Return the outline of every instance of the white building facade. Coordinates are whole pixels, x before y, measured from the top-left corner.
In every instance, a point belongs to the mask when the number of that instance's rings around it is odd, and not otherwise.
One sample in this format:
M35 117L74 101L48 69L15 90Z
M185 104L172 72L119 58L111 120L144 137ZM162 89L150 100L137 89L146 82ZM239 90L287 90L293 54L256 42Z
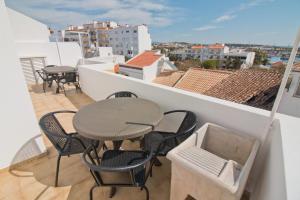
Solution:
M168 71L176 71L177 69L175 65L168 60L170 59L163 54L162 54L158 51L145 51L126 62L126 64L119 64L119 69L118 73L126 76L135 78L143 80L148 82L152 82L161 72ZM145 63L145 60L149 60L149 62Z
M255 56L255 52L247 52L241 49L234 49L229 52L224 54L224 59L240 59L240 60L242 63L241 68L248 68L252 67L254 62Z
M180 59L184 60L185 59L200 59L201 63L202 62L206 60L213 59L219 60L224 58L224 54L229 52L229 47L224 44L213 44L211 45L201 45L193 46L189 48L185 48L176 50L170 53L170 54L175 56Z
M132 57L141 53L147 50L151 50L151 39L150 35L148 31L148 27L145 25L130 26L126 25L127 26L120 26L116 28L107 30L105 30L107 34L108 44L110 46L113 48L113 53L119 55L123 55L128 57Z
M286 90L284 92L281 102L279 106L279 112L285 114L286 114L297 117L299 118L300 116L299 109L300 111L300 70L298 69L294 69L291 73L289 82L286 86Z

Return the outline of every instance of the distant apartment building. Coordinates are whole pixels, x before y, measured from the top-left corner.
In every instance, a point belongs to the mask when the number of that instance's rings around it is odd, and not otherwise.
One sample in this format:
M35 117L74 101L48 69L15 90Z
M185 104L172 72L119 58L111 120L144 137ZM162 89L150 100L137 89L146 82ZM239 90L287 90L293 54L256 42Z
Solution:
M108 38L108 43L113 49L113 53L119 55L123 55L128 57L132 57L141 53L147 50L151 50L151 39L150 35L148 31L148 27L145 25L130 26L126 25L127 26L120 26L116 28L106 30L106 31Z
M126 56L130 58L143 52L147 50L151 50L151 38L148 29L147 25L138 25L134 26L126 25L119 25L115 22L111 21L103 22L94 21L94 22L88 24L84 24L81 26L69 26L67 30L70 31L83 31L87 33L89 37L90 45L94 47L112 47L114 54Z
M233 60L238 59L241 63L240 68L248 68L252 66L254 61L255 56L255 52L248 52L242 49L235 49L229 50L229 47L224 44L213 44L211 45L198 45L192 46L188 48L179 49L172 52L170 52L170 55L177 57L176 58L184 60L185 59L198 59L202 62L208 60L216 60L225 61L229 59ZM225 62L220 62L220 67L222 67L223 66Z
M86 54L90 51L91 44L90 41L90 37L89 33L86 32L81 30L75 31L71 30L67 30L65 31L61 31L62 37L64 42L76 42L80 45L82 49L82 53L85 58Z
M224 44L213 44L211 45L196 45L189 48L185 48L176 50L170 53L172 55L180 59L190 59L188 58L195 59L200 59L203 63L203 61L211 59L215 59L219 60L224 58L224 54L229 52L229 47L228 47Z

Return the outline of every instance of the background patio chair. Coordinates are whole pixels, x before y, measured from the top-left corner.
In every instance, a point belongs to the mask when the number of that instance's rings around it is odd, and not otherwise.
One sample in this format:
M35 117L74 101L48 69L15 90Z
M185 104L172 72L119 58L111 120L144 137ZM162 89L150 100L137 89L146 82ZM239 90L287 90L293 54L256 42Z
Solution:
M50 75L46 73L42 70L36 70L36 72L43 81L42 88L43 86L43 90L44 94L46 91L46 87L47 83L49 88L50 86L51 88L53 81L55 81L55 77L56 79L55 75Z
M77 132L71 133L67 133L59 122L56 116L58 114L73 114L77 112L73 111L69 111L65 110L67 111L58 111L49 113L45 115L40 119L39 124L41 128L47 137L56 149L58 152L58 156L56 169L55 186L56 188L58 184L58 178L60 162L61 156L69 156L75 154L83 153L86 148L91 145L95 146L96 149L99 145L99 141L88 139L81 136L76 133Z
M81 89L79 81L79 77L77 72L70 72L66 73L60 78L58 82L59 86L63 89L65 95L66 95L65 86L65 84L73 84L75 87L77 92L77 90L80 90L81 92Z
M141 142L141 146L144 150L149 152L152 148L154 152L155 161L155 165L157 166L161 165L157 157L160 156L166 156L168 152L177 146L181 143L191 135L192 135L196 127L197 123L197 118L195 114L193 112L184 110L175 110L173 111L165 112L164 115L168 115L177 113L181 113L185 114L185 115L177 131L175 132L155 131L149 132L151 133L146 134Z
M150 173L150 169L153 152L152 151L148 152L150 153L139 150L134 151L116 150L108 150L103 153L101 161L95 149L95 148L91 146L83 153L82 157L84 162L88 167L95 181L95 185L90 189L90 200L94 199L93 198L93 190L97 187L104 186L108 186L112 187L112 191L110 197L111 199L115 193L115 187L139 187L146 192L146 199L149 200L149 192L145 184ZM101 173L122 173L120 172L129 174L131 179L126 182L114 179L109 181L109 183L105 182ZM94 153L96 155L94 159L90 155Z
M108 96L106 99L114 98L125 97L133 97L137 98L139 97L135 94L129 91L120 91L115 93L114 93Z

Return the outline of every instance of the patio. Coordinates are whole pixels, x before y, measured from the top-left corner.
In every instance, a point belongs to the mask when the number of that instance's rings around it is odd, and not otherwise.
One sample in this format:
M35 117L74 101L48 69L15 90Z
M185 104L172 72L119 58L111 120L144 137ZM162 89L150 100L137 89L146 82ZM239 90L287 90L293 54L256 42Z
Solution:
M14 167L8 171L4 171L0 172L1 179L0 180L0 199L31 199L79 199L88 199L89 189L95 183L87 168L82 162L79 155L72 156L69 158L62 158L59 179L59 187L54 188L55 170L57 153L48 140L44 137L44 141L47 147L48 151L47 155L42 156L29 161L24 162ZM55 95L55 87L47 90L46 94L42 92L42 87L33 85L29 89L36 115L38 119L44 114L52 111L68 109L69 110L77 110L82 106L86 105L94 101L83 93L75 93L75 89L71 88L67 89L67 97L63 93ZM153 177L148 179L147 184L150 194L150 199L169 199L170 177L170 162L165 159L161 159L163 166L153 168ZM119 188L113 199L117 200L120 199L124 200L145 199L145 193L137 188ZM94 199L109 199L110 188L98 187L94 193ZM139 144L136 142L125 141L122 145L124 149L137 149ZM60 119L66 129L72 130L71 116Z

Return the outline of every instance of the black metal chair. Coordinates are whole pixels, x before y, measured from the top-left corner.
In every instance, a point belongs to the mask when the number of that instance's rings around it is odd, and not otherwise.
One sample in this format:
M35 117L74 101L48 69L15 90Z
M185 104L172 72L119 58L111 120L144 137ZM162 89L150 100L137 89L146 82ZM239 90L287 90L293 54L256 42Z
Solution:
M166 112L163 114L166 115L176 113L185 113L183 120L176 133L172 132L154 131L151 132L145 135L141 142L141 148L148 152L153 149L154 153L154 160L155 160L154 164L158 166L161 165L157 157L160 156L166 156L168 152L177 146L191 135L192 135L196 127L197 123L197 118L195 114L193 112L184 110L176 110L172 111Z
M73 84L76 88L76 93L78 90L81 91L81 89L79 81L79 77L77 72L67 72L69 73L65 73L61 78L59 78L58 82L59 88L60 86L63 90L65 95L66 95L65 86L65 84Z
M107 186L112 187L110 198L112 198L116 191L116 187L139 187L146 192L146 199L149 200L149 193L148 189L145 185L148 177L151 172L150 170L151 162L153 162L152 158L153 152L147 152L139 150L134 151L116 150L108 150L104 152L101 160L99 157L94 147L90 146L83 154L82 157L84 162L88 167L95 181L95 185L91 187L89 195L91 200L93 199L93 190L97 187L103 186ZM130 181L126 182L118 182L118 180L113 180L114 182L109 181L109 183L103 181L103 177L100 173L122 173L128 173L130 176ZM97 156L92 157L93 153Z
M58 114L73 114L77 112L71 111L66 110L64 111L58 111L49 113L40 118L39 124L41 128L47 137L54 146L58 152L58 157L57 162L55 182L55 188L58 184L58 178L60 162L61 156L70 156L70 155L83 153L90 145L94 145L96 149L99 145L99 141L88 139L77 134L76 132L72 133L67 133L59 122L56 116Z
M114 93L108 96L106 99L114 98L127 97L133 97L138 98L138 96L136 94L129 91L120 91L115 93Z
M56 78L56 75L54 74L55 75L50 75L46 73L42 70L36 70L36 72L43 81L43 84L42 85L44 93L46 92L46 86L48 83L48 87L51 87L54 80L55 82Z

